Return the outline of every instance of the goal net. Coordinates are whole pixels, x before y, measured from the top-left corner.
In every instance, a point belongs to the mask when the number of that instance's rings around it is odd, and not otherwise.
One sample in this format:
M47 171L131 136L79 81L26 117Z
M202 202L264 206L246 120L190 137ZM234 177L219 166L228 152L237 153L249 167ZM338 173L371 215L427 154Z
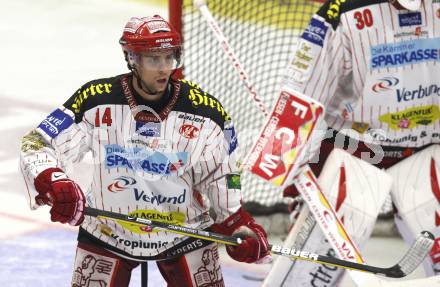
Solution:
M296 47L297 40L310 20L312 13L316 12L321 4L317 1L305 0L206 0L207 5L248 75L250 81L267 108L271 108L273 101L277 96L282 75L289 59ZM237 131L239 144L238 153L241 159L249 149L263 123L264 118L240 80L238 74L225 54L199 10L193 4L191 0L170 0L169 11L170 20L173 26L181 32L184 45L184 69L183 74L186 79L196 83L209 93L218 98L232 119ZM247 203L258 203L265 206L272 206L283 201L281 190L246 172L242 177L243 200Z

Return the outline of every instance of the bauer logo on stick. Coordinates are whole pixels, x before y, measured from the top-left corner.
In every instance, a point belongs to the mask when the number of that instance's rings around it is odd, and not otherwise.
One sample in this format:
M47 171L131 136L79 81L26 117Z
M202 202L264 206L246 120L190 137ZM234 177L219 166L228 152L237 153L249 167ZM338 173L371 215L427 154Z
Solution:
M310 98L300 93L284 87L281 92L279 97L271 113L261 131L257 140L246 157L244 166L252 172L266 180L271 180L276 186L282 186L290 180L289 175L293 175L292 171L297 168L296 163L298 163L302 156L302 151L314 128L318 118L323 115L324 110L321 104Z

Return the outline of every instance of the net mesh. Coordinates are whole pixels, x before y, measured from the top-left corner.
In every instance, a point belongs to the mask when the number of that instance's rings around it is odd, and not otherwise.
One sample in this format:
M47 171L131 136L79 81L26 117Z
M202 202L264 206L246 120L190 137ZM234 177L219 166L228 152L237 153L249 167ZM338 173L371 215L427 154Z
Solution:
M278 93L281 76L296 45L297 40L308 23L312 14L319 8L320 3L308 0L272 0L206 0L207 5L249 77L250 81L267 108L271 107ZM184 0L181 7L171 7L171 9L181 9L182 33L184 44L184 77L189 80L198 84L206 91L218 98L232 118L237 131L239 144L238 153L241 159L251 146L263 122L262 114L241 82L238 73L234 68L204 18L192 2ZM246 172L242 177L243 201L248 202L257 202L264 205L269 206L282 202L282 191ZM175 26L181 26L176 23L171 23Z

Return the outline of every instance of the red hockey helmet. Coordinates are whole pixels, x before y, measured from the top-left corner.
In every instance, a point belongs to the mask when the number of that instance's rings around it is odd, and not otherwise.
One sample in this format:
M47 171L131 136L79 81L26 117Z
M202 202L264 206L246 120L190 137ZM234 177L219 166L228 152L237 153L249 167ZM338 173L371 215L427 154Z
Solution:
M123 34L119 41L121 45L129 65L132 66L135 62L137 57L143 52L170 49L175 50L177 65L181 65L181 53L182 47L180 35L172 26L159 15L155 15L151 17L144 17L142 18L132 17L124 27Z

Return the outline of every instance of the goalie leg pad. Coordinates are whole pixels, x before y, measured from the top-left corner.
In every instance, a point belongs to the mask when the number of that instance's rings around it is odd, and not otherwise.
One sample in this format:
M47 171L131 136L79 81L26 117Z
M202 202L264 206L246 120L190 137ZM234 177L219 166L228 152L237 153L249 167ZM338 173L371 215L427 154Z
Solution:
M391 177L385 172L339 149L334 149L329 156L318 179L319 184L330 202L334 207L345 228L359 247L363 246L371 234L378 214L391 188ZM341 278L344 271L332 266L306 262L299 263L280 256L276 260L268 276L264 282L264 286L336 286ZM284 243L285 247L307 250L312 250L317 253L332 256L336 254L327 241L324 235L314 220L308 217L308 208L303 208L297 222Z
M422 231L425 230L432 232L436 238L436 242L430 255L424 262L425 273L428 275L440 274L440 168L440 145L433 145L413 155L389 168L388 172L394 179L391 195L395 206L397 210L395 217L396 224L400 233L407 244L411 244L416 236Z

